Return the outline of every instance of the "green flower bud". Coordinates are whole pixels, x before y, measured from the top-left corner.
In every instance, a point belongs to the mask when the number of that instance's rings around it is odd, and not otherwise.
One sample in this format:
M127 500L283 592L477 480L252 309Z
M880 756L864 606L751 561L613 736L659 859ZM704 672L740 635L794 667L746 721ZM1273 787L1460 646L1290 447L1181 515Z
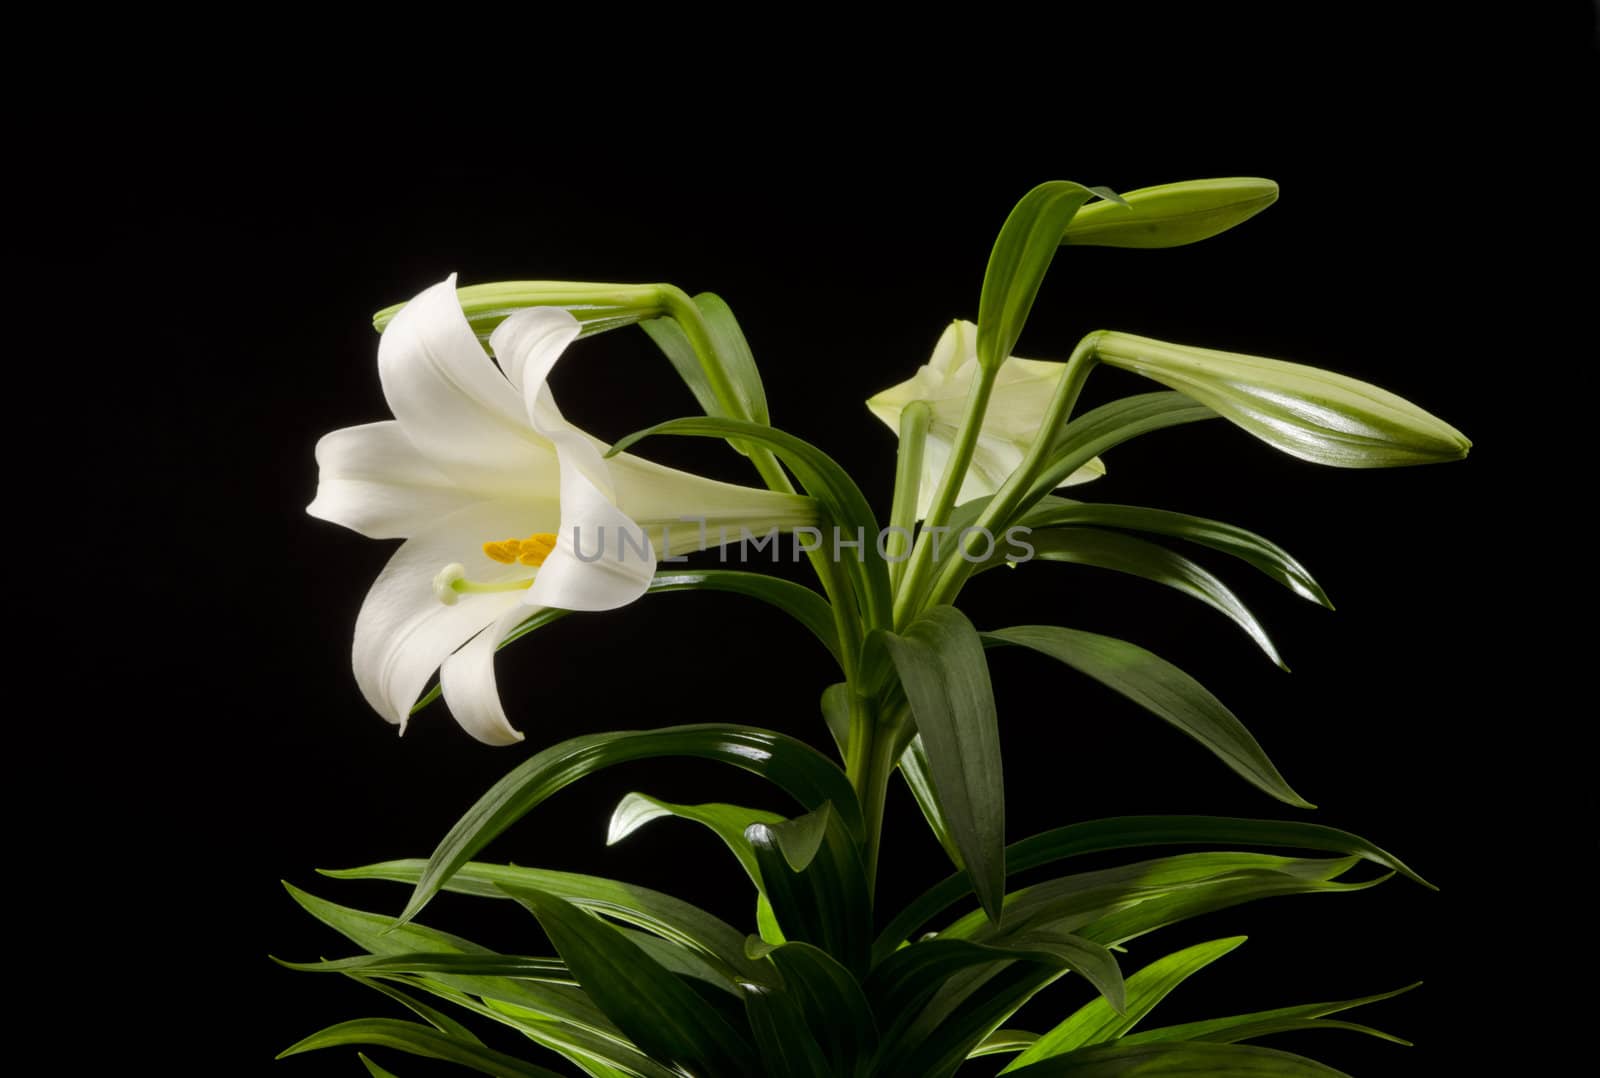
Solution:
M1340 467L1387 467L1463 459L1472 444L1460 431L1402 398L1370 384L1318 368L1271 359L1179 345L1122 333L1101 333L1096 353L1101 362L1149 377L1196 400L1277 449L1306 461Z
M1063 244L1139 248L1163 248L1180 246L1204 240L1238 225L1271 205L1278 198L1279 186L1271 180L1245 177L1196 180L1144 188L1124 194L1121 203L1106 200L1081 207L1064 231Z

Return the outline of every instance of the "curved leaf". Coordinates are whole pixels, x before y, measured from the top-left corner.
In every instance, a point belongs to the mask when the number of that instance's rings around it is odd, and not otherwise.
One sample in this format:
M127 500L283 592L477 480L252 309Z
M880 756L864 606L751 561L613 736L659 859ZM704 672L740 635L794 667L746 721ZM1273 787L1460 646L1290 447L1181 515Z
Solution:
M472 855L543 800L586 775L618 763L660 756L688 756L718 760L763 776L777 784L810 809L830 801L853 832L861 828L860 811L848 779L838 767L806 744L775 732L723 724L702 724L643 731L624 731L578 736L538 753L502 778L459 820L432 855L399 922L408 922Z
M1018 522L1029 527L1070 526L1102 527L1164 535L1189 541L1236 557L1289 588L1298 595L1332 610L1332 602L1306 569L1284 549L1253 532L1220 521L1164 510L1135 506L1079 502L1053 496L1044 498Z
M405 973L446 973L471 976L504 977L568 984L575 983L565 964L556 959L484 953L421 952L395 955L372 955L307 963L298 963L274 959L285 968L308 972Z
M1159 391L1121 398L1098 407L1070 421L1061 431L1045 466L1022 503L1029 507L1055 489L1088 461L1137 436L1170 427L1219 417L1212 409L1174 391Z
M997 920L1005 882L1004 789L997 718L982 641L966 617L953 607L943 606L928 610L901 634L884 633L882 639L903 687L927 756L928 772L951 837L972 880L979 901L992 918Z
M861 548L845 548L860 557L829 550L829 556L838 553L856 588L870 625L887 624L891 603L887 566L877 549L879 526L868 502L850 475L823 451L796 436L762 424L719 417L687 417L661 423L629 435L615 443L606 455L613 456L630 448L644 438L662 434L739 439L767 447L792 469L807 493L823 506L832 524L850 535L835 535L836 540L853 542L860 537Z
M854 972L864 972L869 957L872 933L870 892L857 842L826 805L812 814L813 820L786 825L752 824L744 833L753 850L771 907L785 940L816 945ZM808 859L802 856L813 831L819 838ZM805 833L784 835L779 828L793 828L797 823ZM803 867L795 869L794 862L803 860Z
M1035 529L1026 540L1034 549L1034 560L1066 562L1107 569L1139 577L1170 588L1208 605L1238 625L1277 666L1288 669L1261 623L1232 590L1206 568L1167 548L1126 534L1085 527ZM1004 552L997 550L992 558L978 566L979 571L1006 564Z
M984 633L986 643L1020 645L1061 661L1133 701L1206 747L1233 771L1267 794L1296 807L1315 808L1290 787L1248 730L1217 698L1181 669L1138 646L1111 637L1053 626L1021 626Z
M1241 1045L1156 1043L1143 1045L1103 1045L1037 1063L1011 1073L1020 1078L1151 1078L1350 1078L1343 1073L1304 1057L1272 1049Z
M751 823L779 824L786 820L781 814L726 804L682 805L663 801L635 791L626 795L614 809L608 830L607 845L614 845L650 821L667 815L699 823L714 832L734 855L754 885L760 890L762 883L756 859L744 832Z
M470 1043L482 1043L477 1035L448 1015L427 1004L423 1003L382 978L351 973L346 973L351 980L375 990L396 1001L442 1033Z
M764 1068L761 1073L776 1078L836 1078L837 1072L830 1065L816 1039L816 1028L809 1025L807 1018L798 1001L781 989L753 985L744 994L746 1012Z
M360 1044L393 1048L415 1055L457 1063L477 1072L502 1078L562 1078L556 1072L530 1064L481 1045L453 1038L429 1026L392 1019L369 1018L353 1020L329 1027L301 1040L279 1054L279 1059L317 1049Z
M507 892L536 916L554 946L595 1003L635 1044L657 1060L713 1075L737 1078L753 1073L755 1056L742 1034L726 1023L696 992L613 927L556 896L529 888L506 886Z
M933 785L924 742L919 734L913 737L898 763L898 769L922 812L927 823L952 863L961 872L962 894L971 892L971 882L965 871L965 865L959 849L956 845Z
M1164 1040L1221 1039L1231 1031L1277 1020L1313 1019L1396 997L1417 988L1421 981L1392 991L1341 1001L1300 1005L1152 1029L1124 1038L1122 1043L1145 1043Z
M867 1072L880 1040L869 1001L853 974L820 949L803 943L789 943L772 949L767 955L781 977L783 991L814 1038L829 1068L823 1072L830 1078L846 1078Z
M358 1052L357 1056L367 1070L369 1078L398 1078L393 1073L380 1066L363 1053Z
M1127 816L1075 823L1032 836L1007 847L1007 867L1014 874L1084 854L1152 846L1226 843L1335 852L1356 856L1397 872L1430 889L1437 889L1395 856L1359 836L1320 824L1207 816ZM874 953L880 960L923 925L971 892L964 873L951 875L907 906L880 934Z
M1044 277L1067 228L1079 208L1098 193L1072 181L1048 181L1030 190L1012 209L994 243L984 277L979 304L977 351L979 363L986 369L995 370L1009 357L1022 331Z
M518 886L552 893L587 910L645 930L706 957L730 981L760 979L762 968L746 960L742 933L720 919L678 898L643 887L598 877L563 872L472 862L462 866L445 884L444 890L488 898L508 899L504 886ZM423 876L428 863L416 858L344 870L324 870L333 878L378 879L414 884ZM365 915L372 918L380 932L397 935L404 931L388 917Z
M1001 1029L988 1036L970 1052L968 1058L977 1058L988 1055L1005 1054L1024 1050L1037 1040L1038 1035L1027 1031L1008 1029Z
M1094 1045L1118 1040L1188 977L1239 946L1246 937L1236 936L1195 945L1158 959L1131 976L1126 981L1127 1003L1123 1013L1117 1013L1105 999L1098 997L1083 1006L1061 1023L1041 1036L1001 1073L1006 1073L1035 1062Z

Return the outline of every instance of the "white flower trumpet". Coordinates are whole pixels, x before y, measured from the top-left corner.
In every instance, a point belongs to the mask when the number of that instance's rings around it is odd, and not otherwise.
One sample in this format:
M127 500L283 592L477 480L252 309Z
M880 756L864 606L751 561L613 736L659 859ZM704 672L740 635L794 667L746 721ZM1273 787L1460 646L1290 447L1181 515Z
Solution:
M507 318L489 339L498 364L483 350L459 307L454 275L408 302L379 339L379 372L384 395L396 419L333 431L316 445L320 484L308 513L375 538L405 538L369 591L357 619L353 651L355 677L370 706L401 728L435 669L450 712L473 737L490 744L510 744L523 738L505 717L495 684L492 656L508 634L540 607L596 612L623 606L646 592L658 559L716 544L718 534L813 525L819 516L811 499L714 481L625 454L606 460L603 443L565 422L546 384L549 373L581 328L571 314L558 308L523 309Z

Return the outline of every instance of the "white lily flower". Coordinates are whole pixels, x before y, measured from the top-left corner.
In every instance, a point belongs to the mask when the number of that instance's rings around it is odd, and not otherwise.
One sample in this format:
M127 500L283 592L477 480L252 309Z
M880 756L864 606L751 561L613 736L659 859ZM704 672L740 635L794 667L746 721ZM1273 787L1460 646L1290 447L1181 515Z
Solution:
M378 364L384 394L396 419L333 431L316 445L320 484L308 513L375 538L405 538L372 586L357 618L353 651L355 677L370 706L403 730L408 714L436 669L449 710L472 736L489 744L511 744L524 736L507 722L494 681L493 655L507 634L541 607L591 611L619 608L644 594L660 556L673 556L717 544L723 527L729 536L816 524L818 514L811 499L714 481L625 454L606 460L602 443L564 421L545 382L581 326L560 308L531 308L508 316L489 339L499 365L481 347L459 306L454 275L407 303L380 338Z
M969 321L955 320L943 332L928 363L910 379L867 400L868 408L898 434L901 414L912 401L926 401L931 413L925 446L916 513L919 520L926 516L963 420L971 387L981 370L977 356L977 326ZM1066 364L1013 357L1008 357L999 369L970 464L957 495L956 504L996 493L1021 463L1037 435ZM1097 457L1069 476L1061 485L1076 485L1103 476L1106 467Z

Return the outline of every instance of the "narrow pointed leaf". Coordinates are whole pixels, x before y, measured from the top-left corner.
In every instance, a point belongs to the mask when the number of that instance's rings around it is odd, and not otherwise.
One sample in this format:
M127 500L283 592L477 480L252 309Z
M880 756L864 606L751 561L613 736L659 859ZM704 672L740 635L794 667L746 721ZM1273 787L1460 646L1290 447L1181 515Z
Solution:
M824 813L824 837L804 869L795 871L774 827L758 823L747 828L746 837L753 848L769 902L784 939L813 945L828 953L854 972L864 972L869 957L872 931L869 890L858 845L834 813Z
M624 731L575 737L538 753L499 781L458 821L431 857L400 920L409 921L459 868L498 834L554 793L593 772L619 763L661 756L688 756L718 760L763 776L786 790L809 809L830 801L852 831L861 827L860 811L847 778L837 766L805 744L779 733L723 724L704 724L645 731Z
M965 864L952 836L942 808L939 804L930 773L925 744L919 734L914 736L899 761L898 768L934 835L944 849L951 862L961 873L963 894L971 890L970 878L965 873Z
M1022 518L1021 523L1036 528L1065 525L1112 528L1175 537L1232 555L1257 569L1302 597L1332 610L1332 605L1326 594L1305 568L1284 549L1255 533L1223 522L1170 511L1133 506L1080 502L1048 496Z
M411 954L371 955L309 963L299 963L277 960L283 967L307 972L402 973L443 973L467 976L505 977L570 984L574 982L564 963L556 959L497 954L420 952Z
M414 1055L456 1063L479 1073L504 1078L562 1078L556 1072L527 1063L484 1046L456 1039L428 1026L398 1020L373 1018L353 1020L329 1027L298 1042L279 1054L279 1059L317 1049L355 1045L367 1045L394 1048Z
M1163 429L1218 417L1216 412L1180 393L1168 391L1129 396L1102 405L1070 421L1059 434L1047 463L1022 504L1030 505L1049 494L1090 460L1135 437Z
M394 1074L377 1064L364 1053L357 1052L358 1058L363 1064L367 1070L370 1078L398 1078Z
M1012 352L1030 312L1046 272L1073 216L1096 192L1071 181L1049 181L1030 190L1013 208L995 241L984 278L979 305L977 352L980 364L991 370L998 368Z
M902 634L884 633L884 642L906 694L927 755L929 775L947 826L970 876L979 901L992 918L998 919L1005 878L1004 841L1004 789L997 717L982 642L969 621L954 607L936 607L926 612Z
M784 992L797 1006L806 1025L812 1032L830 1068L826 1073L832 1078L843 1078L863 1072L869 1065L878 1046L879 1036L870 1004L861 986L850 971L818 948L802 943L789 943L771 950L767 956L780 974Z
M775 1078L836 1078L838 1073L832 1069L798 1000L781 988L753 985L744 994L747 1017L764 1067L762 1074Z
M1127 1007L1120 1015L1102 998L1092 1000L1040 1038L1001 1073L1008 1073L1032 1063L1094 1045L1119 1040L1183 981L1244 942L1245 937L1237 936L1199 944L1160 958L1126 979Z
M1103 1045L1040 1062L1010 1073L1019 1078L1197 1078L1350 1078L1346 1074L1304 1057L1272 1049L1242 1045L1157 1043L1141 1045Z
M1072 824L1024 839L1007 848L1008 872L1018 873L1070 858L1105 851L1167 845L1228 844L1291 848L1353 855L1397 872L1430 889L1437 889L1391 853L1354 834L1319 824L1211 816L1126 816ZM881 933L874 951L879 960L932 919L971 892L966 875L958 873L948 877L907 906Z
M768 407L761 378L750 347L729 306L715 293L703 292L694 296L693 301L700 311L710 335L712 344L747 412L745 417L762 424L770 423Z
M821 709L825 723L842 757L846 755L850 735L851 711L849 695L851 691L848 683L840 682L825 687L821 697Z
M728 981L759 979L762 968L745 960L742 933L710 913L672 896L636 885L594 876L513 866L471 862L462 866L446 883L444 890L505 901L507 885L536 889L554 894L587 910L642 929L701 954L723 971ZM380 879L413 884L426 872L427 863L415 858L343 870L324 871L333 878ZM378 930L387 935L395 924L391 918L369 914Z
M346 975L353 981L375 990L396 1001L442 1033L468 1043L482 1043L476 1034L447 1014L414 998L396 986L378 978L351 973Z
M1156 1028L1124 1038L1123 1043L1144 1043L1163 1040L1180 1040L1211 1039L1223 1037L1233 1030L1271 1021L1297 1019L1313 1019L1396 997L1417 988L1421 981L1392 991L1347 1000L1300 1005Z
M1034 549L1033 560L1064 562L1101 568L1136 576L1170 588L1209 606L1235 623L1278 667L1288 669L1261 623L1236 594L1209 570L1168 548L1122 533L1087 527L1034 529L1026 540ZM998 550L979 570L1005 565L1006 552Z
M744 835L745 829L752 823L778 824L784 821L784 817L777 813L725 804L683 805L662 801L635 791L625 796L614 809L608 830L607 845L613 845L627 837L652 820L670 816L699 823L717 835L733 854L758 890L762 885L754 854Z
M1243 724L1217 698L1182 670L1140 647L1115 638L1053 626L1022 626L984 633L985 642L1023 646L1059 660L1121 694L1196 740L1252 785L1285 803L1304 808L1314 807L1292 789Z
M969 1053L969 1058L977 1058L989 1055L1006 1054L1025 1050L1038 1039L1038 1035L1027 1031L1008 1029L1000 1029L991 1034Z
M709 1007L701 996L611 926L562 899L541 891L508 885L508 893L535 914L555 948L600 1009L639 1047L656 1059L713 1075L737 1078L754 1072L754 1054L743 1036Z

